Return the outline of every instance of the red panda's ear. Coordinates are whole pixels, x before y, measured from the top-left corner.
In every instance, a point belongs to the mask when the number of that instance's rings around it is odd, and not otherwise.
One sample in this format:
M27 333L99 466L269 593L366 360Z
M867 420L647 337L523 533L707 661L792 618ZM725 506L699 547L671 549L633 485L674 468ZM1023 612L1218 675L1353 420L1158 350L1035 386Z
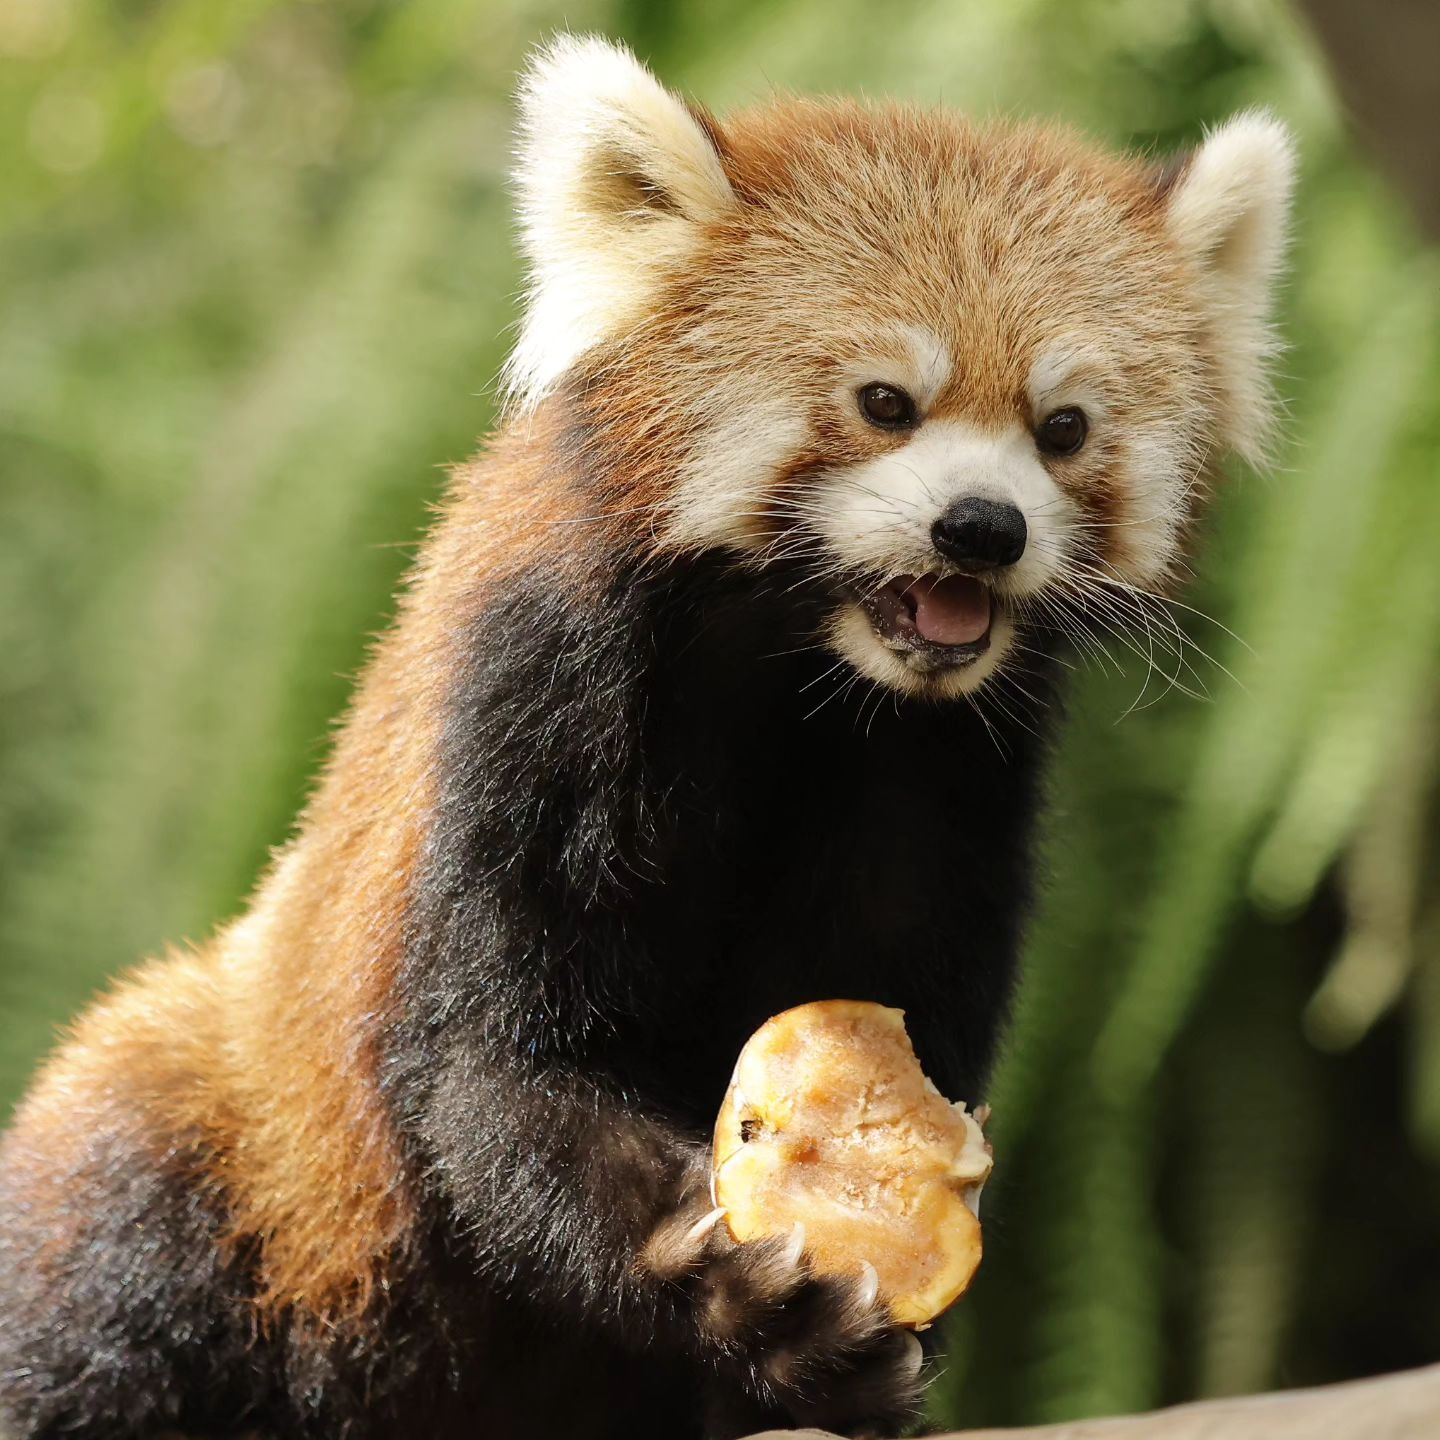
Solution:
M709 128L681 99L663 87L627 49L600 39L563 36L538 53L522 83L516 175L524 251L529 264L528 302L519 341L506 367L507 391L522 408L536 402L575 358L598 341L620 333L644 317L649 298L668 270L695 252L704 226L722 219L736 201Z
M1272 408L1267 371L1277 347L1270 323L1273 289L1284 258L1295 166L1294 142L1284 124L1263 111L1241 113L1218 128L1178 167L1168 171L1163 181L1169 234L1190 264L1207 318L1216 365L1221 434L1227 446L1253 462L1262 457L1270 429Z

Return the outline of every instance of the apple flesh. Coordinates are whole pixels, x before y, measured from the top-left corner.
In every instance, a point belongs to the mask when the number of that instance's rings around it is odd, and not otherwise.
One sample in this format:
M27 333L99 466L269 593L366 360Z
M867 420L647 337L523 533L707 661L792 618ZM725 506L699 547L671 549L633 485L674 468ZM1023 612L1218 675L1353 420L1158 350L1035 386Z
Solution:
M896 1323L922 1330L966 1291L983 1253L977 1199L994 1163L980 1124L963 1103L949 1103L923 1073L904 1027L902 1011L867 1002L829 1001L803 1005L771 1018L752 1037L740 1055L716 1125L712 1192L731 1234L739 1242L774 1236L791 1237L817 1273L853 1276L887 1304Z

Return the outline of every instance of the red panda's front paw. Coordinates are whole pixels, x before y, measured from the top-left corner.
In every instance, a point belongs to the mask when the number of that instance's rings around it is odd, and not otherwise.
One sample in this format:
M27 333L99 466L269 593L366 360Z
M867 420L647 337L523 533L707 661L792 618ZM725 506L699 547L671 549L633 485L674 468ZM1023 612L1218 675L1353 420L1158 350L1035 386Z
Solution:
M854 1435L897 1435L918 1417L922 1394L920 1343L912 1332L896 1327L872 1289L860 1281L814 1275L803 1255L797 1257L784 1242L764 1241L734 1246L702 1275L701 1324L718 1349L720 1384L737 1384L767 1412L786 1417L790 1423Z
M897 1435L918 1417L922 1395L921 1344L912 1332L896 1327L870 1283L815 1274L798 1243L774 1239L735 1244L717 1211L696 1216L694 1210L658 1231L646 1253L647 1268L690 1289L701 1350L714 1376L709 1433L717 1437L745 1433L769 1423L816 1427L850 1435Z

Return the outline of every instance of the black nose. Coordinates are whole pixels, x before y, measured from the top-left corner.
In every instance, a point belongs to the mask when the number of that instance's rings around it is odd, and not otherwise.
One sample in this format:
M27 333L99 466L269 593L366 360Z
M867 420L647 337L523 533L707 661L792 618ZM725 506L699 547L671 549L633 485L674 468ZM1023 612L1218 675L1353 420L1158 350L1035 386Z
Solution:
M979 570L1014 564L1023 555L1027 539L1027 526L1023 513L1014 505L968 496L952 503L932 526L932 540L937 551L946 558L973 570Z

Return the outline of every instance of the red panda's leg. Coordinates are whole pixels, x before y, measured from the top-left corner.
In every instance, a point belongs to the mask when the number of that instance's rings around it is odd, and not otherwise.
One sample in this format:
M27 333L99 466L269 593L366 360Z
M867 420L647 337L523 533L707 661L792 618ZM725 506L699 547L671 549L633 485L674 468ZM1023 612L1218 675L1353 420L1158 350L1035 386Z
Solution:
M91 1006L37 1077L0 1146L0 1430L11 1440L36 1440L42 1436L113 1437L154 1434L170 1426L224 1434L241 1414L272 1419L282 1378L274 1346L259 1333L253 1301L254 1246L233 1240L222 1156L229 1128L212 971L201 956L178 956L142 967Z
M59 1137L32 1129L25 1114L0 1149L0 1430L15 1440L44 1436L108 1437L155 1433L168 1426L224 1426L241 1413L265 1410L272 1380L245 1295L244 1257L228 1253L221 1239L223 1214L197 1179L204 1165L199 1151L180 1140L147 1134L143 1117L126 1116L122 1103L101 1128Z
M719 1227L696 1224L711 1210L705 1137L683 1135L608 1086L551 1065L533 1069L485 1050L455 1047L426 1103L420 1128L483 1272L521 1304L573 1323L579 1308L593 1330L637 1351L689 1357L712 1413L746 1414L731 1433L741 1434L758 1422L825 1425L839 1430L892 1429L914 1418L919 1396L917 1345L859 1285L812 1277L804 1256L767 1242L736 1246Z
M884 1306L856 1280L812 1275L805 1253L782 1239L736 1244L730 1237L709 1195L709 1146L695 1157L687 1201L654 1229L642 1253L641 1268L663 1283L678 1285L690 1296L697 1337L716 1373L706 1387L706 1435L721 1440L774 1426L814 1427L843 1432L896 1433L919 1416L921 1347L911 1332L896 1329Z

